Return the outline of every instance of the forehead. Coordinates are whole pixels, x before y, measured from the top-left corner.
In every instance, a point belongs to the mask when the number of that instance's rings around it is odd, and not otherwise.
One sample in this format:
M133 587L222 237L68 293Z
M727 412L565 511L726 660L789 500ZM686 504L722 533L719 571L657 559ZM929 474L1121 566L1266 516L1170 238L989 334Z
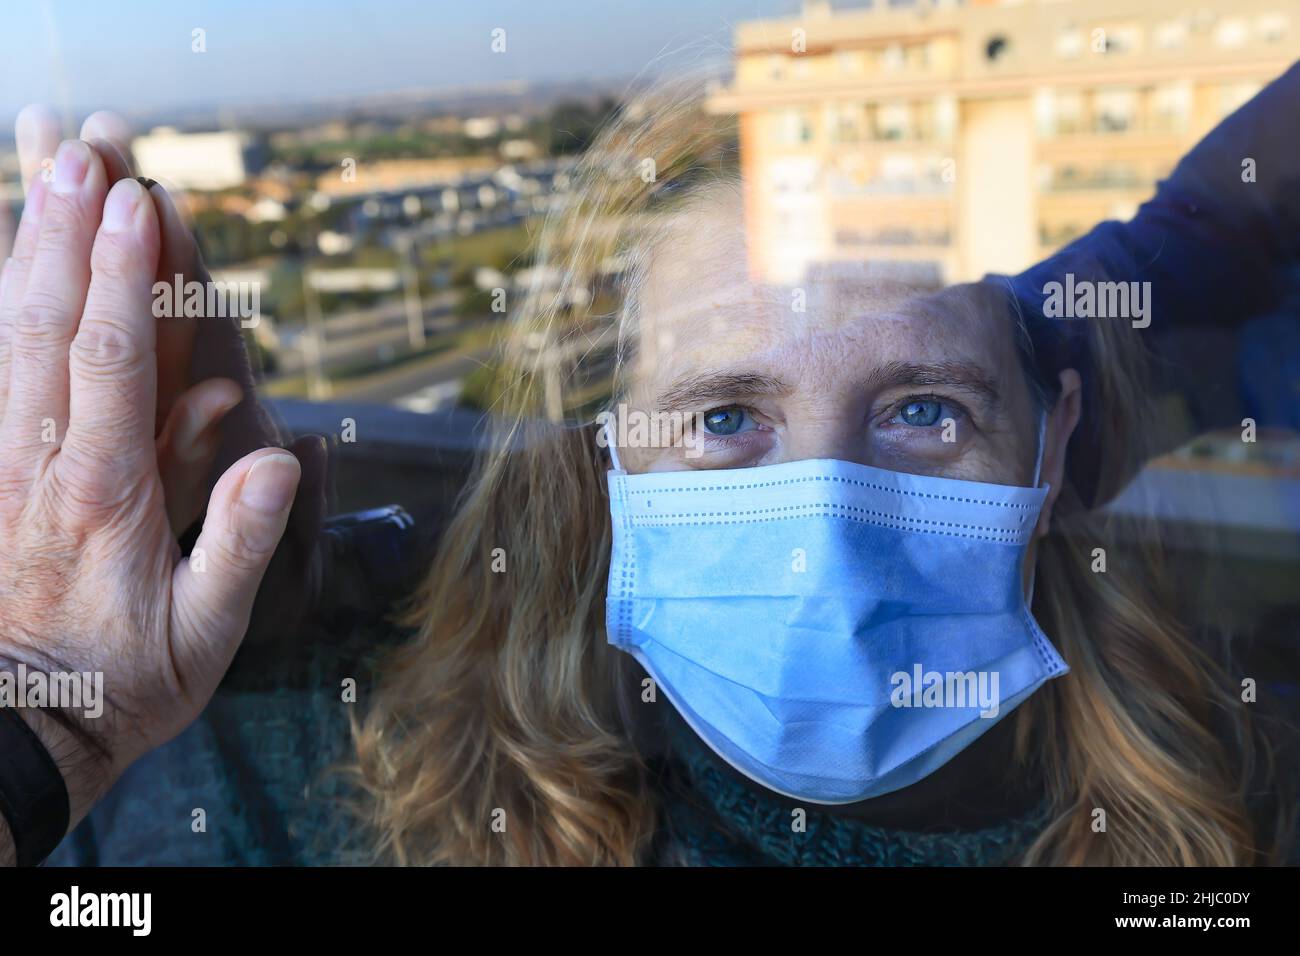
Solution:
M813 282L797 287L772 287L751 276L746 233L732 202L697 207L672 220L651 251L639 298L639 345L631 382L633 389L654 388L705 369L723 368L782 374L788 380L828 389L841 380L859 379L873 368L895 362L934 363L958 361L983 368L991 378L1003 377L1017 367L1011 325L1007 317L950 294L946 305L922 304L920 295L894 284L879 282Z

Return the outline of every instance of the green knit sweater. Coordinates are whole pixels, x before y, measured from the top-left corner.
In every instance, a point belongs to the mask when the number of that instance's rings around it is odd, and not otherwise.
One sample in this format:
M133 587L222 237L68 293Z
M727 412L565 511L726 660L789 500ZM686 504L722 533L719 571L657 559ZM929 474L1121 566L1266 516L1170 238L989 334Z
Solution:
M672 736L672 773L679 774L680 783L663 795L661 847L656 854L659 863L698 866L981 866L1014 864L1049 821L1047 804L993 826L970 830L945 829L919 832L876 826L809 806L794 807L739 779L693 733L675 721Z
M48 865L360 865L370 861L367 838L348 805L355 798L344 775L331 772L350 757L349 716L368 702L376 660L402 636L376 620L336 619L303 646L303 653L279 658L276 666L244 653L200 719L177 739L140 760L51 857ZM998 865L1014 861L1044 824L1042 812L976 831L916 833L882 828L808 808L802 827L779 801L735 778L693 734L676 729L660 769L660 826L646 863L664 865L808 865L827 866L930 865ZM350 677L357 682L357 702L344 702L343 683Z

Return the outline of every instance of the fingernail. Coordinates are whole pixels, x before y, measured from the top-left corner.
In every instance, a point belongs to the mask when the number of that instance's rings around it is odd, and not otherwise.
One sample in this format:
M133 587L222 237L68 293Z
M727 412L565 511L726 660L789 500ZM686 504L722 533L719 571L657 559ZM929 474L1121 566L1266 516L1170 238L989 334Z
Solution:
M217 429L213 427L203 427L203 422L195 420L196 416L191 413L178 429L173 442L173 449L176 457L185 462L192 463L200 461L207 456L218 440Z
M177 441L176 453L177 457L188 464L194 464L205 460L215 454L220 439L215 429L203 432L192 440Z
M223 399L216 406L219 417L223 416L237 406L245 399L242 390L234 394L230 395Z
M214 407L214 417L210 423L203 418L192 412L186 415L175 436L173 448L177 458L189 463L197 463L210 457L215 451L221 440L220 425L221 421L228 412L242 401L242 393L225 398Z
M26 196L22 216L22 220L38 220L42 214L47 194L47 190L44 181L38 176L29 187Z
M65 194L77 192L84 180L90 163L90 148L84 143L78 140L70 140L62 143L56 152L53 190L58 193Z
M116 233L126 231L133 223L140 199L145 195L140 185L133 180L126 179L118 182L110 191L105 203L102 220L102 229L107 232Z
M30 151L30 147L36 143L41 118L46 111L38 106L34 105L22 109L15 120L15 137L17 148Z
M140 176L135 179L147 190L151 190L154 185L157 185L156 181L144 176Z
M58 129L59 125L58 115L48 107L34 104L20 111L15 122L15 144L20 154L31 157L40 146L42 129Z
M289 453L279 453L259 458L247 474L240 496L240 503L254 511L267 515L277 515L288 509L293 500L300 474L300 468L296 458Z

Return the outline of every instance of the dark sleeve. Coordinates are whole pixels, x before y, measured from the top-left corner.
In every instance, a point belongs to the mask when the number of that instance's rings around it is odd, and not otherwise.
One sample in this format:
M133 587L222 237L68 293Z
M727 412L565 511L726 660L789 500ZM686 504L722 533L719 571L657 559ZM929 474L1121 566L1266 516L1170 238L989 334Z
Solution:
M1086 235L1011 280L1021 307L1032 314L1041 312L1046 284L1072 272L1077 280L1151 282L1152 323L1188 325L1233 325L1278 305L1295 279L1289 273L1300 259L1300 66L1298 62L1215 128L1183 158L1129 223L1103 222Z
M1300 414L1300 391L1293 385L1293 364L1284 349L1296 336L1273 334L1300 310L1300 110L1300 66L1299 62L1217 126L1186 155L1129 222L1108 221L1017 276L989 276L1024 320L1039 363L1049 375L1070 366L1083 376L1084 419L1071 439L1071 480L1087 507L1098 506L1119 490L1113 480L1103 482L1101 467L1108 439L1104 416L1116 412L1103 408L1090 362L1086 323L1045 316L1049 283L1146 283L1141 341L1152 360L1151 394L1175 398L1170 427L1150 436L1149 455L1161 454L1203 431L1238 426L1245 414L1256 417L1260 427L1285 425ZM1251 348L1267 355L1268 363L1243 375L1242 358Z

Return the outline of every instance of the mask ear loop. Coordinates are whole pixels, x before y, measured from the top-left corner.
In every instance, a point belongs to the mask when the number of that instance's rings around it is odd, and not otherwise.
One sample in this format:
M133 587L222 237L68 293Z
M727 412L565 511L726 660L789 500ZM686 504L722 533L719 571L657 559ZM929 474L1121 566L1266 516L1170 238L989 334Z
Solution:
M613 470L623 472L624 470L619 459L616 441L616 437L610 426L614 419L614 415L610 413L605 419L603 426L604 433L606 440L606 447L609 453Z
M1046 410L1040 411L1038 433L1038 447L1032 487L1039 488L1042 467L1045 454L1045 444L1048 414ZM1030 577L1025 600L1027 606L1032 606L1032 602L1036 577L1037 563L1036 559L1030 571ZM1050 482L1046 488L1050 489Z

